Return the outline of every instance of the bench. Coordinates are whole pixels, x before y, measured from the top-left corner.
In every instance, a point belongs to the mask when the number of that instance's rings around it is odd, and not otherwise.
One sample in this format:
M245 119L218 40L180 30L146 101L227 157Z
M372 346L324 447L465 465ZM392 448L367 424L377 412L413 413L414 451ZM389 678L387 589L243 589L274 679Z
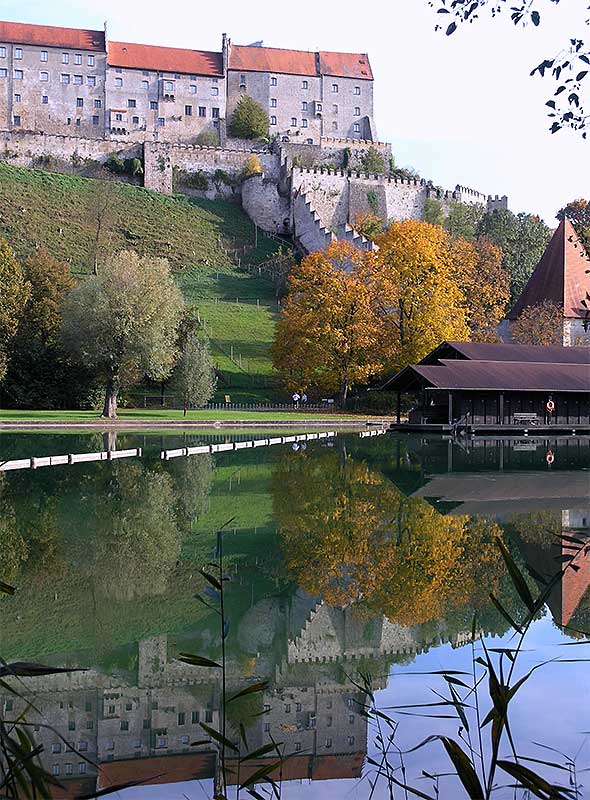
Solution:
M532 425L536 425L538 422L538 417L536 413L532 412L518 412L513 414L513 419L515 424L519 424L524 423Z

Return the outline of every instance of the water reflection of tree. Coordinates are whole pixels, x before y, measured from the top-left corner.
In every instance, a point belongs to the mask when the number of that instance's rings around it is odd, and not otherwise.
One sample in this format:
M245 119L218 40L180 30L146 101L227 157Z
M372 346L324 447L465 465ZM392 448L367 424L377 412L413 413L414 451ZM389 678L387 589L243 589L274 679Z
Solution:
M5 477L0 474L0 574L3 580L10 581L14 580L20 569L22 564L28 558L29 550L27 543L19 532L13 507L5 492Z
M504 568L493 537L502 536L502 529L494 522L462 516L443 516L425 500L406 497L380 473L370 470L365 463L333 451L312 458L299 454L290 455L277 467L272 484L276 518L279 524L285 561L295 578L304 589L336 606L358 603L369 613L384 614L393 621L406 625L426 623L462 609L470 616L476 611L489 613L489 592L504 596ZM488 619L504 631L506 625L491 612Z

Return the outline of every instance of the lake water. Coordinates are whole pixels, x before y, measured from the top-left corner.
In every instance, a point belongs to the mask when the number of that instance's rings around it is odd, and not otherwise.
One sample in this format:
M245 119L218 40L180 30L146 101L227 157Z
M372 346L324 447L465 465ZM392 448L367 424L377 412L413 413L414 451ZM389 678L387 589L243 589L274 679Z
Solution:
M0 599L0 656L7 661L30 661L85 670L26 679L27 720L35 725L45 767L64 785L53 796L66 797L131 780L153 781L115 794L123 798L212 798L217 755L205 728L220 729L221 685L219 669L179 662L180 652L221 660L221 631L217 595L199 572L203 565L223 557L226 680L228 696L253 683L267 682L264 692L247 695L227 706L227 737L237 742L242 721L249 752L276 740L287 757L282 770L282 798L370 798L380 755L379 735L396 730L388 755L391 774L433 797L464 797L455 777L426 778L452 769L440 740L412 749L429 735L478 738L472 724L468 735L453 706L443 704L451 689L441 671L454 670L469 684L475 657L517 644L505 615L521 621L525 611L495 540L502 540L537 597L566 562L569 547L590 537L590 439L452 440L391 434L367 438L353 433L312 441L161 460L161 450L265 435L179 434L18 433L0 433L1 461L142 447L141 457L0 472L0 577L18 587L15 596ZM519 757L552 760L554 768L523 762L562 784L574 779L582 798L590 793L590 668L583 659L590 659L590 555L582 549L529 628L513 680L539 662L558 659L536 671L520 689L510 707L511 729ZM363 680L373 689L376 707L387 710L393 724L363 715ZM26 705L0 687L4 719L13 719ZM242 769L240 781L274 757L265 752ZM485 680L480 687L483 717L491 706ZM379 780L372 797L390 797L384 778ZM507 774L498 773L498 785L511 783ZM499 755L511 758L507 742ZM230 788L239 778L227 772ZM505 611L491 603L491 592ZM496 796L515 796L509 788Z

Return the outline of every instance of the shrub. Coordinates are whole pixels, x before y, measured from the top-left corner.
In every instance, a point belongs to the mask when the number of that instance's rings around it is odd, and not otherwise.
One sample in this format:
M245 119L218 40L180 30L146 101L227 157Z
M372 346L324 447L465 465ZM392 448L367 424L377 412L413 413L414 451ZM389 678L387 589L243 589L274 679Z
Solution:
M252 176L262 174L262 166L259 157L256 155L251 155L248 159L242 170L241 175L241 179L244 180Z
M214 171L213 177L213 182L219 192L222 185L231 186L235 184L235 179L224 170L219 168Z
M383 156L375 147L369 147L367 151L362 154L359 159L360 165L364 172L372 174L381 174L385 173L385 161Z
M124 171L132 177L144 175L143 165L140 158L130 158L124 160Z
M219 145L219 137L216 131L209 130L205 130L200 132L196 138L196 143L202 146L208 146L213 147Z
M355 230L364 236L368 239L373 240L383 231L384 224L384 220L379 216L370 212L366 212L364 213L360 213L355 217L354 226Z
M115 174L120 174L124 173L125 169L125 164L124 162L117 153L110 154L105 163L106 168L110 171Z
M371 211L377 217L379 213L379 199L376 191L370 189L367 193L367 201Z
M231 135L238 138L251 139L255 139L267 136L269 127L269 119L268 115L262 106L250 97L245 94L240 100L232 116L230 124L230 131Z
M432 198L427 198L425 201L422 217L422 221L424 222L443 227L445 220L441 202L438 199Z

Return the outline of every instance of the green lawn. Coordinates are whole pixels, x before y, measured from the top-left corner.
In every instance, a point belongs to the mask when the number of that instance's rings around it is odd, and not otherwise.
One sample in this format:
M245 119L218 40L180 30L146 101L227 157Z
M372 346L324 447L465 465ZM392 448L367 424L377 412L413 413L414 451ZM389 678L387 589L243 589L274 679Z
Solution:
M162 409L120 409L118 419L123 422L146 421L219 421L253 422L262 421L286 421L325 420L328 425L330 420L355 420L368 418L366 414L346 414L294 411L247 411L201 410L189 411L184 418L182 410ZM0 423L12 421L41 422L51 422L72 421L77 422L102 421L97 411L46 411L0 410Z
M210 343L215 365L220 372L218 399L228 392L234 401L245 402L268 399L273 394L270 349L274 336L277 308L273 285L265 278L238 271L231 253L253 245L255 236L253 224L237 203L190 198L184 195L166 196L136 186L112 182L113 200L103 250L133 249L142 254L167 258L187 301L198 307ZM84 276L91 268L96 223L92 215L92 204L98 180L16 167L0 162L0 235L6 238L20 259L26 259L41 245L57 258L69 260L76 275ZM274 253L280 245L268 238L259 235L257 248L239 256L252 264L259 264Z

